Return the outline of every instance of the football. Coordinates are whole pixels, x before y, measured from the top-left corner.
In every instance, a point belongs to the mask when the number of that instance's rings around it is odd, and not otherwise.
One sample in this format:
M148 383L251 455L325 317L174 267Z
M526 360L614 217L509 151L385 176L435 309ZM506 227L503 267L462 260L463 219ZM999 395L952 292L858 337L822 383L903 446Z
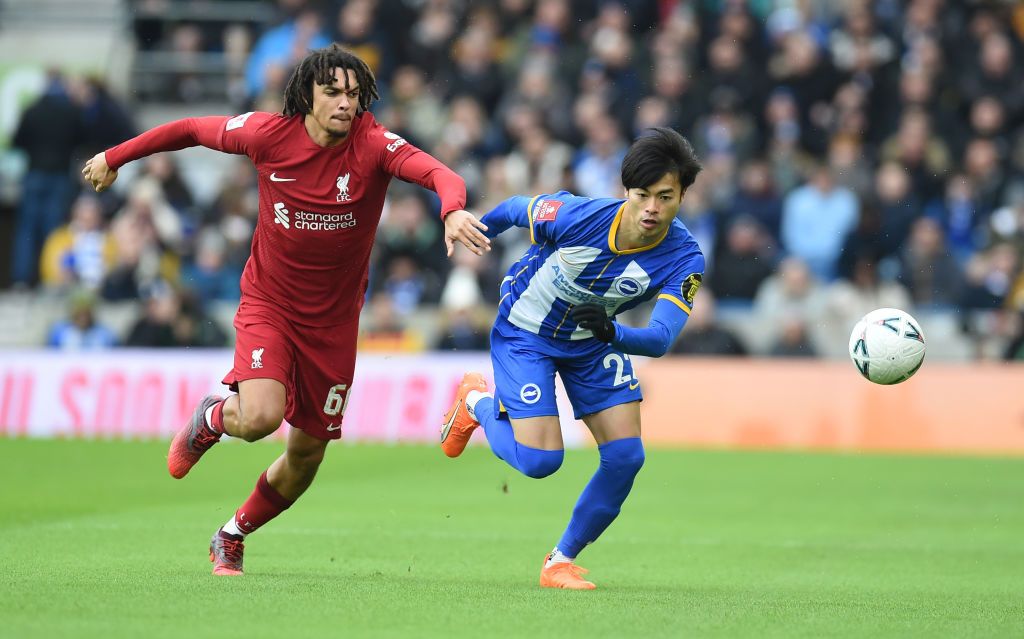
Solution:
M849 352L852 360L863 377L877 384L889 385L901 383L914 375L922 365L926 349L925 336L918 322L909 314L902 310L891 308L881 308L868 313L854 326L849 343Z

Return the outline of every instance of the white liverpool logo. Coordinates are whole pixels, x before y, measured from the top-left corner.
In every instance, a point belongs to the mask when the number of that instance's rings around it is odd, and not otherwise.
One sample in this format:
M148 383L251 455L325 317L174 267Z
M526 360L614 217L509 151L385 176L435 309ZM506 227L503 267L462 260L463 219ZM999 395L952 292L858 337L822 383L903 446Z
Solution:
M336 198L337 202L345 202L350 201L349 190L350 173L347 173L343 176L338 176L336 185L339 190Z
M260 347L251 351L251 356L252 360L251 367L252 369L256 369L263 368L262 357L264 351L264 347Z

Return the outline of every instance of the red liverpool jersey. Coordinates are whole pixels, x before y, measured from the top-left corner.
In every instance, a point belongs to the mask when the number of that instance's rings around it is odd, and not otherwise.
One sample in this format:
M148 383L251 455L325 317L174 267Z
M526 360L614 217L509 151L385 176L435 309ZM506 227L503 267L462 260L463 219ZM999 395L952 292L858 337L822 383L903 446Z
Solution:
M390 179L394 176L436 190L442 201L442 214L465 207L465 183L448 168L377 123L370 112L355 117L348 138L338 147L319 147L307 134L301 116L288 117L262 112L253 112L231 117L206 117L181 120L157 127L106 152L107 164L113 169L148 154L199 145L230 153L248 155L258 170L259 214L249 259L240 282L243 298L255 299L278 308L296 323L314 326L330 326L347 322L361 310L368 279L369 258Z

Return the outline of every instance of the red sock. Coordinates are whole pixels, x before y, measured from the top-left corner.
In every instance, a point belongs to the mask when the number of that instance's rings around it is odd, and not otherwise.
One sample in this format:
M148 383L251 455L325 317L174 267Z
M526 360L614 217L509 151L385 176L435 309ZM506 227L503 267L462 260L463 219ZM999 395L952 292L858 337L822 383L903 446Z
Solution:
M268 483L266 470L260 476L255 489L246 501L235 513L235 523L242 532L248 534L253 532L291 506L294 502L284 497Z
M223 418L223 409L226 399L214 405L210 418L210 426L213 431L217 433L224 433Z

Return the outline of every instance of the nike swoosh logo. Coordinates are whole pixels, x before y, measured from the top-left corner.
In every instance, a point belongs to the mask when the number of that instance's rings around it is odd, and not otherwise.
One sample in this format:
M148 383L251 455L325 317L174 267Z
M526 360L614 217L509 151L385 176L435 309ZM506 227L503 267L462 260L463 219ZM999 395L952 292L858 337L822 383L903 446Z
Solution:
M340 423L336 426L332 424L327 427L326 426L326 431L331 432L341 430L342 427Z
M447 422L442 428L441 433L441 442L443 443L446 439L449 434L461 406L462 400L460 400L453 410L451 416Z
M298 178L281 178L276 176L276 171L270 175L270 180L276 182L283 182L296 181Z
M639 381L634 382L636 383L630 383L629 385L629 389L632 390L636 389L639 385Z

